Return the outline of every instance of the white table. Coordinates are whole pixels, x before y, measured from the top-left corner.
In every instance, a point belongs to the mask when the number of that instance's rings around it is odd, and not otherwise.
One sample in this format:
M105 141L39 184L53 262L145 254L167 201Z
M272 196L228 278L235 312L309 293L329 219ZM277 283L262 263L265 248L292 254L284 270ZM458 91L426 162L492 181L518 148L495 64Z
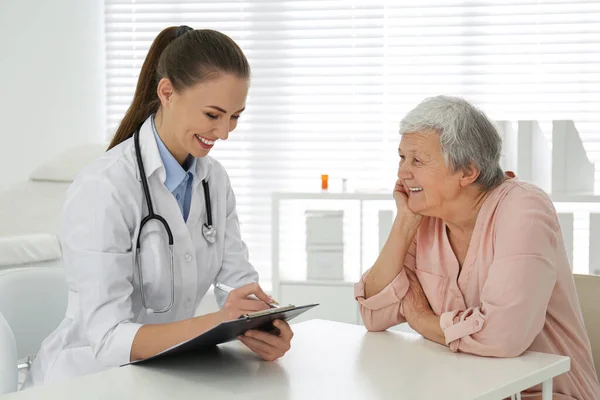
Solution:
M527 353L516 359L493 359L453 353L447 348L428 341L417 335L395 332L367 333L365 327L320 320L312 320L294 325L295 335L290 352L280 360L272 363L261 361L238 342L229 343L203 355L197 354L152 362L145 365L117 368L65 382L47 385L6 396L6 400L47 399L57 400L72 399L177 399L181 398L224 399L312 399L393 399L498 400L542 382L550 382L548 387L551 392L552 378L569 370L570 358L538 353Z

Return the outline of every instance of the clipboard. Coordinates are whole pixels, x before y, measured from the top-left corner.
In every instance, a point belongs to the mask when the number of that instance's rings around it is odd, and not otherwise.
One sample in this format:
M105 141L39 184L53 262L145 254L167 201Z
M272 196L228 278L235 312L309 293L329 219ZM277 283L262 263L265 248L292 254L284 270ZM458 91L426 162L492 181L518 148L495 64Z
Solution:
M224 322L197 336L174 346L148 358L131 362L123 365L130 365L143 363L155 359L173 355L198 351L237 339L237 337L249 330L259 330L276 333L272 322L277 319L287 321L289 321L319 304L311 304L307 305L299 306L290 305L243 315L235 320Z

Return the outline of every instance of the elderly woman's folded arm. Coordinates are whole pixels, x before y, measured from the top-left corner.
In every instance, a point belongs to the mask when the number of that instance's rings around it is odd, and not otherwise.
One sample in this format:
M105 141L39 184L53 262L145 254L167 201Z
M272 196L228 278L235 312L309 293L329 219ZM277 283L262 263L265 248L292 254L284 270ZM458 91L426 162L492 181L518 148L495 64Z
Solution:
M406 265L414 269L416 245L413 239L418 228L418 221L409 221L398 218L394 222L389 237L373 267L364 274L359 282L354 285L355 297L358 302L361 315L366 328L370 331L381 331L406 321L400 310L400 303L408 290L409 282L404 269Z
M503 357L513 357L522 354L532 343L544 326L547 308L557 277L554 261L557 243L556 237L561 234L556 214L551 204L542 196L528 195L519 197L519 202L506 202L501 211L496 228L495 256L481 294L481 306L464 310L456 310L443 313L440 318L440 325L445 335L446 342L452 350L484 356Z

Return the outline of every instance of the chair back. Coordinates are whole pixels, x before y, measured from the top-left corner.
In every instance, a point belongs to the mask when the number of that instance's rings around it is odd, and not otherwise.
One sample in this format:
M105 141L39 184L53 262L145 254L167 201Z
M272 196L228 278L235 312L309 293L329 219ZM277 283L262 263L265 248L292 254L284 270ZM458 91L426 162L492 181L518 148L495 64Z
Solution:
M15 338L11 329L8 323L1 313L0 316L0 395L16 391L18 386L17 351Z
M600 276L574 274L575 285L577 291L585 325L591 345L595 367L600 379Z
M41 267L20 267L10 269L0 270L0 313L4 316L14 335L17 346L17 356L19 360L36 355L44 339L56 329L65 316L68 296L68 289L63 268Z

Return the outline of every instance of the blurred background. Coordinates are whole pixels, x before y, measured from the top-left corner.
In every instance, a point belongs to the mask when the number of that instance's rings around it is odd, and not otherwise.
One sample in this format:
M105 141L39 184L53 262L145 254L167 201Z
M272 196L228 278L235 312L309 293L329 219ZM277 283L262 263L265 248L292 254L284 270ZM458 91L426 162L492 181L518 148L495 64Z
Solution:
M600 218L600 173L600 2L542 0L415 1L308 1L30 0L2 0L0 7L0 113L3 127L0 139L0 235L4 240L5 265L61 262L55 238L64 192L79 169L102 153L130 102L140 68L154 36L169 25L217 29L231 36L245 52L252 66L252 82L246 110L236 131L210 153L228 169L236 195L243 236L265 287L287 300L303 302L302 292L312 298L345 298L344 304L330 304L334 319L358 321L350 285L374 262L395 210L391 195L397 168L398 125L405 113L426 97L441 94L463 96L484 110L497 124L505 140L503 166L544 187L552 195L561 217L567 247L576 273L600 274ZM35 251L23 250L17 237L38 234ZM316 232L329 228L330 236L318 237ZM322 189L323 174L328 175L327 190Z

